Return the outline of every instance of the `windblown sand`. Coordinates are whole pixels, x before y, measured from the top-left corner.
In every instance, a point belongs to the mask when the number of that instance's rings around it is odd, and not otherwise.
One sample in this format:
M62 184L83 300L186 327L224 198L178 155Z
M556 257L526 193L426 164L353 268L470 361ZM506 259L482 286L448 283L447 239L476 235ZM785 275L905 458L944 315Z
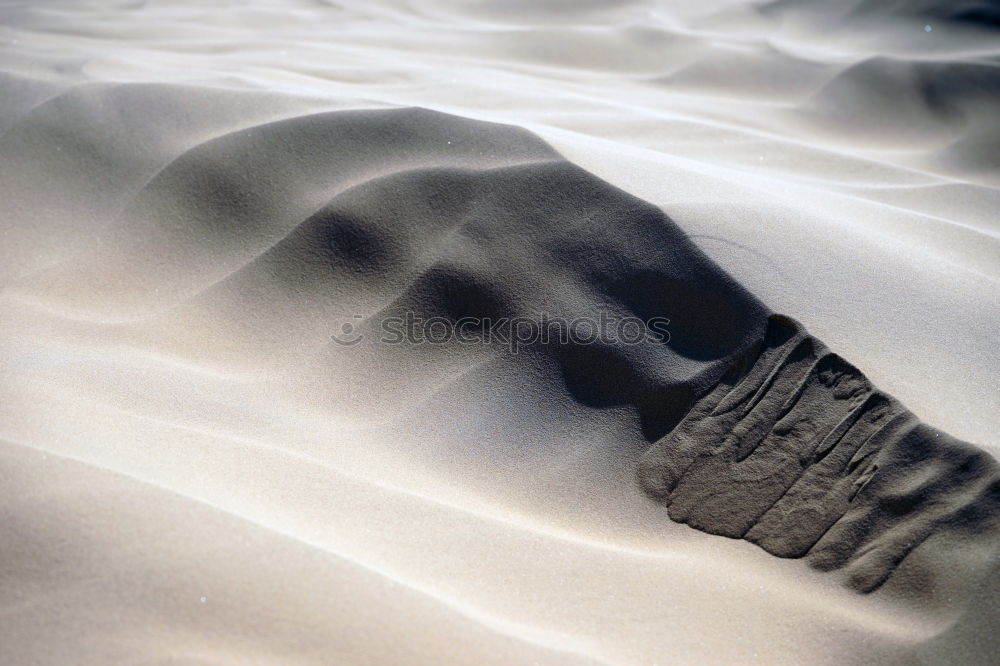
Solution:
M529 0L188 3L168 1L0 3L0 664L710 664L994 664L1000 651L1000 329L1000 10L996 2L744 0L680 3ZM445 321L596 315L669 320L667 337L631 344L566 342L387 344L383 322L412 313Z

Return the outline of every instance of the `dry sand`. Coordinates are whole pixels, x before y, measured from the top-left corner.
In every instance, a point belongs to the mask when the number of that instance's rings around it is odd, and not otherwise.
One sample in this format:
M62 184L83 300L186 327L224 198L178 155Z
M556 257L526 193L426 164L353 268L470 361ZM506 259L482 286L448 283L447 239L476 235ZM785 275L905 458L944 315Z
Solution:
M748 0L677 3L533 0L194 3L0 2L0 664L43 664L790 663L994 664L1000 651L1000 387L1000 221L1000 9L995 2ZM669 335L638 341L570 342L387 344L382 326L409 313L439 318L664 317Z

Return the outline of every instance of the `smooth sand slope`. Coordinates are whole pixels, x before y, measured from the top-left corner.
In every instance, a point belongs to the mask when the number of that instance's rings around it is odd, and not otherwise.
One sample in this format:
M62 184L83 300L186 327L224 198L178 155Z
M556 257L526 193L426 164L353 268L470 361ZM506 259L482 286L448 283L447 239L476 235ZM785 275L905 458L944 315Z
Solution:
M432 663L991 663L997 653L1000 511L995 367L1000 269L995 105L1000 95L991 4L873 3L721 3L680 10L635 3L512 3L253 4L214 12L178 3L9 5L0 9L0 225L0 297L1 661L13 663ZM664 320L668 335L634 340L505 339L481 321L537 322L541 317ZM408 317L473 322L467 341L395 342L386 338L386 323Z

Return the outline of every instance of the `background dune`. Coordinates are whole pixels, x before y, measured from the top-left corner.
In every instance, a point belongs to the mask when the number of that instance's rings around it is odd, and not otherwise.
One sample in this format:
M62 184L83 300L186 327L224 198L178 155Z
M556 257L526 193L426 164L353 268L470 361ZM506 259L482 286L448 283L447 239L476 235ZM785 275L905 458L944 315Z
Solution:
M12 663L991 663L997 651L997 389L1000 256L997 216L1000 82L995 2L695 2L408 2L0 3L0 459L0 610L0 661ZM669 317L670 344L530 346L513 355L501 345L384 345L379 322L410 311L446 317L584 316L603 309L618 316ZM770 440L732 460L685 447L689 433L771 430L780 404L825 434L814 458ZM757 354L775 329L774 311L794 316L814 367ZM808 559L834 575L769 555L802 556L804 534L848 506L844 520ZM774 379L751 400L765 406L739 426L713 400L740 406L761 372ZM825 371L845 381L827 395ZM789 424L785 441L812 441Z

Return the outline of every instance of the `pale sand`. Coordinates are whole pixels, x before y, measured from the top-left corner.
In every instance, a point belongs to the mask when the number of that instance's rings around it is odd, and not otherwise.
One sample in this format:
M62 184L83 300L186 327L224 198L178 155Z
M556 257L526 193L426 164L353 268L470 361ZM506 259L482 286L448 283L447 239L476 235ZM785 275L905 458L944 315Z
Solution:
M641 3L423 0L409 3L253 3L219 10L165 3L36 3L0 6L0 461L0 662L14 664L649 663L993 663L1000 648L997 482L998 419L1000 211L1000 43L995 2L698 2L684 10ZM379 319L409 310L448 317L529 315L543 309L582 316L600 309L671 319L668 345L536 347L514 355L476 345L387 346L376 341ZM357 346L331 342L346 321L366 335ZM801 332L768 313L788 313L827 346Z

